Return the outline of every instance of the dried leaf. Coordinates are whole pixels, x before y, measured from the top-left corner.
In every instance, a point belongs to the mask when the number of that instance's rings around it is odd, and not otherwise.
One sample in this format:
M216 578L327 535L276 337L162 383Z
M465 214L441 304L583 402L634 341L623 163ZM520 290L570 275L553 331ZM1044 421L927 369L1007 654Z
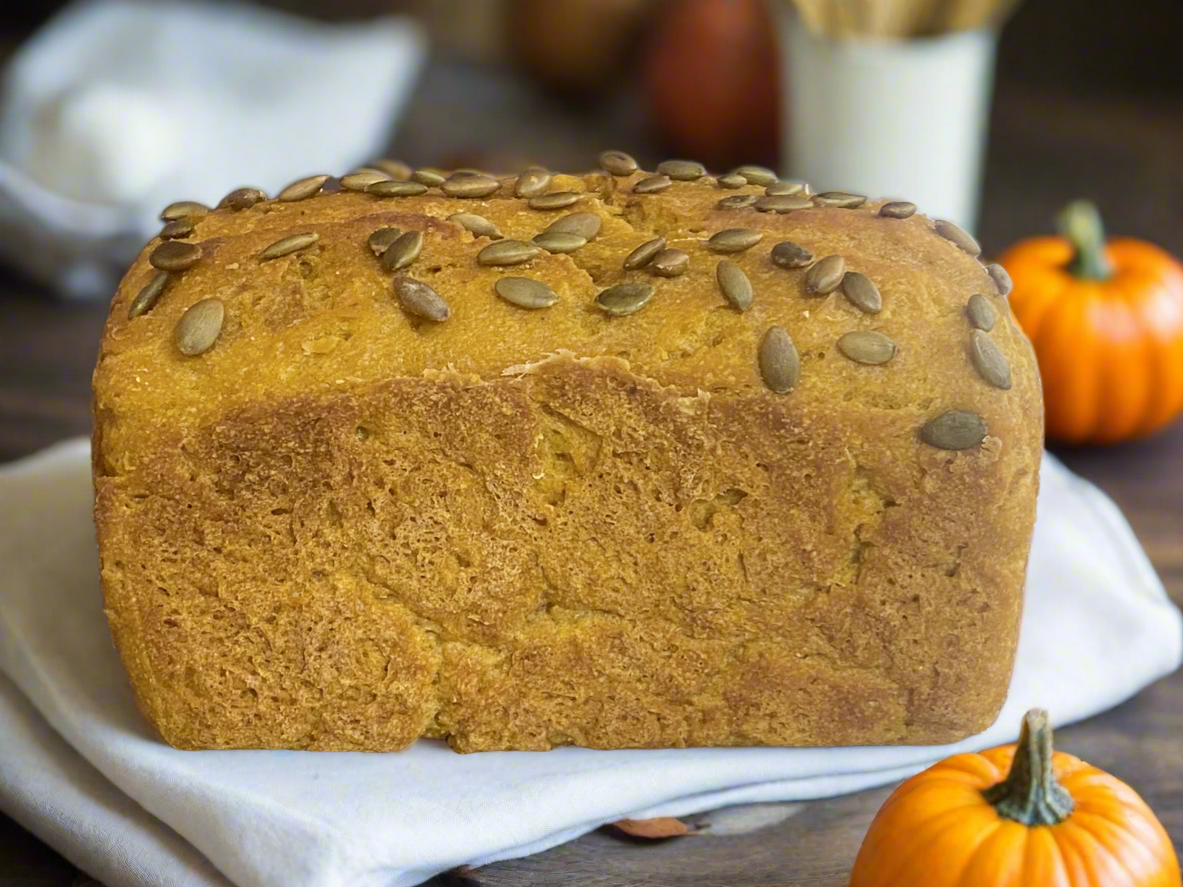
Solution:
M722 808L694 817L694 823L698 834L714 836L725 836L747 834L776 825L786 820L803 808L801 803L760 803Z
M681 820L674 817L658 817L649 819L622 819L609 824L614 828L632 837L648 839L661 839L684 836L693 833L693 829Z

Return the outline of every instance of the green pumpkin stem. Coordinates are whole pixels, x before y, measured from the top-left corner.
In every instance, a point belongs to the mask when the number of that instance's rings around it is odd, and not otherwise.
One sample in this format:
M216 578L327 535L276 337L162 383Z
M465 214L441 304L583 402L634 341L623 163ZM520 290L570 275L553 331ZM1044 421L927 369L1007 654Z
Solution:
M1042 825L1056 825L1068 818L1074 810L1074 802L1071 796L1055 778L1052 763L1053 754L1052 733L1047 712L1042 709L1031 709L1024 717L1020 735L1010 771L1006 779L984 790L983 795L1002 817L1030 827Z
M1112 277L1112 268L1105 251L1105 235L1100 213L1092 202L1085 200L1078 200L1070 203L1061 211L1057 219L1059 231L1072 245L1074 254L1067 267L1075 277L1086 280L1105 281Z

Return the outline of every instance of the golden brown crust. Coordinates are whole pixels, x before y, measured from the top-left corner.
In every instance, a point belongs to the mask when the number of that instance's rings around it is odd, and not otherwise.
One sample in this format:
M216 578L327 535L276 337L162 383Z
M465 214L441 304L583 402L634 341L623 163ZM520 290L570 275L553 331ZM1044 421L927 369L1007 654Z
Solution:
M549 189L583 194L574 207L541 212L512 197L512 182L485 200L338 193L206 214L194 222L202 259L173 278L151 311L128 321L128 304L154 275L147 246L115 294L94 378L96 516L108 618L142 710L167 741L181 748L397 749L424 735L448 738L456 749L786 744L946 743L987 727L1001 706L1013 661L1042 444L1038 379L1032 352L981 264L935 233L928 218L879 219L876 202L857 209L818 207L780 215L715 207L719 199L763 189L722 190L707 179L637 196L632 176L556 176ZM571 254L545 254L512 269L478 266L475 254L490 242L445 219L457 211L484 215L508 238L526 240L575 210L602 216L598 237ZM405 314L366 238L385 225L425 232L421 254L404 272L433 286L450 308L439 324ZM769 251L789 239L822 257L837 252L879 287L883 311L864 315L841 294L806 296L803 270L774 266ZM729 256L752 281L752 308L740 314L721 298L707 237L731 226L764 232L756 247ZM1000 317L989 336L1011 364L1013 388L993 388L973 369L966 301L983 292ZM755 354L772 325L786 328L800 356L800 382L784 396L764 387ZM209 296L225 302L225 323L214 346L194 358L179 353L172 332L184 309ZM956 452L923 443L919 428L951 408L980 413L988 431L981 445ZM630 250L659 235L691 256L688 271L672 280L621 267ZM503 276L537 277L559 294L557 304L531 312L497 297L493 286ZM654 284L654 298L637 314L611 318L593 304L599 290L624 281ZM855 364L835 344L852 330L885 332L899 349L883 366ZM265 262L257 254L283 236L318 233L311 247Z

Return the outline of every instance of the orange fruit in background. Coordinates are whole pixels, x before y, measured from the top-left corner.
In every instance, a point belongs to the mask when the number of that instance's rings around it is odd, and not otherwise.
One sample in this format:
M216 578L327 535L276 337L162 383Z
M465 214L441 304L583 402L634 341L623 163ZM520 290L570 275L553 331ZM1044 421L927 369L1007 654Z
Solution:
M779 116L778 61L773 28L762 0L680 0L663 5L650 23L642 59L642 75L646 102L656 130L675 152L718 169L753 162L776 166Z
M630 78L636 38L650 18L654 0L512 0L507 6L506 33L511 53L519 65L551 89L575 98L601 97L613 92Z

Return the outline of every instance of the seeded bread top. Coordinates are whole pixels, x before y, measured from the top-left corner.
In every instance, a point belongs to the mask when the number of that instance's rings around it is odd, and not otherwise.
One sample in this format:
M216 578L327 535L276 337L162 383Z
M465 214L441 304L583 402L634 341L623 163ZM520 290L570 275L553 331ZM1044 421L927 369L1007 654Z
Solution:
M446 372L475 380L528 372L530 365L553 356L615 359L687 397L791 397L802 412L840 416L847 410L891 413L922 444L947 451L991 445L1041 415L1033 352L1006 309L1009 281L1000 266L982 267L974 240L951 223L929 221L905 201L877 202L842 192L815 193L754 166L715 179L690 161L668 161L649 174L620 152L605 152L602 171L571 177L535 169L500 179L466 170L446 175L387 162L333 180L322 174L292 184L271 201L255 188L237 189L212 210L188 200L166 207L164 230L142 252L116 292L95 375L95 412L107 473L130 472L145 449L247 403L363 389L393 378Z

